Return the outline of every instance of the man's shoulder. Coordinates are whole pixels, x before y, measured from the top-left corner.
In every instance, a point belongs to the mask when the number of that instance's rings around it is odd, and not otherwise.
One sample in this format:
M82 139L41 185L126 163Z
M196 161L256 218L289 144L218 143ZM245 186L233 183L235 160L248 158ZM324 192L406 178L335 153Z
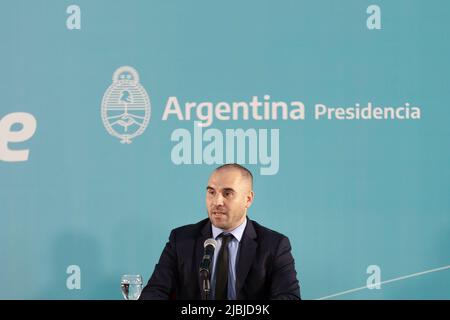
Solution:
M207 218L193 224L184 225L176 228L172 230L172 234L179 237L180 236L188 236L186 237L193 236L197 236L206 226L209 222L209 218Z
M288 239L288 237L281 233L264 226L254 220L248 219L247 227L245 233L251 237L256 237L260 241L266 240L271 242L276 243L285 239ZM211 226L209 218L207 218L193 224L184 225L176 228L171 231L171 234L177 238L178 240L198 237L202 233L206 232L210 232Z
M271 229L262 225L255 221L249 219L249 221L253 227L255 231L257 237L261 239L268 239L278 241L280 241L284 239L287 239L287 236L277 231Z

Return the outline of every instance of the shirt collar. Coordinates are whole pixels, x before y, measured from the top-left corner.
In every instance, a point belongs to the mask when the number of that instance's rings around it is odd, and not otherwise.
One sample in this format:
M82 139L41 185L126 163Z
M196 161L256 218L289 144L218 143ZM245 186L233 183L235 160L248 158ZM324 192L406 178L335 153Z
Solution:
M243 223L231 231L229 232L227 232L227 234L231 234L240 242L247 223L247 218L246 218ZM212 224L211 223L212 229L212 233L215 240L220 234L224 233L224 230L216 227Z

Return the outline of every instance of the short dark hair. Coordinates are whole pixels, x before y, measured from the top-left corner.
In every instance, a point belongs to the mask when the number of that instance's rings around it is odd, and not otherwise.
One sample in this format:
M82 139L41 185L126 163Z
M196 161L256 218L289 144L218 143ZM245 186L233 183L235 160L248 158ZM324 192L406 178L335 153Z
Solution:
M213 171L218 171L222 169L235 169L239 170L244 177L249 179L251 183L251 187L253 190L253 176L250 170L241 165L240 165L236 163L228 163L230 164L225 164L220 166Z

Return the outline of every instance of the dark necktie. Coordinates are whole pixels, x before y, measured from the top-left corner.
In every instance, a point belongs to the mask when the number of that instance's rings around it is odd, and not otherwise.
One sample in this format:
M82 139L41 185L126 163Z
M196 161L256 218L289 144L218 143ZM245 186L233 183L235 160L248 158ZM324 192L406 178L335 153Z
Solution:
M228 243L232 240L233 236L232 234L225 235L221 234L222 241L221 248L219 252L217 260L217 264L215 272L216 276L215 293L215 300L227 300L228 286L229 260L229 256Z

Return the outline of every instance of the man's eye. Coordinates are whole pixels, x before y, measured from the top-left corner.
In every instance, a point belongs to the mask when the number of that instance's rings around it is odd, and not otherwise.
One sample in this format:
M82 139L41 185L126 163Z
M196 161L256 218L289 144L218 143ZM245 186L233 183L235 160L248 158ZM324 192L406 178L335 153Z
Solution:
M232 195L232 192L225 192L225 197L228 197Z

